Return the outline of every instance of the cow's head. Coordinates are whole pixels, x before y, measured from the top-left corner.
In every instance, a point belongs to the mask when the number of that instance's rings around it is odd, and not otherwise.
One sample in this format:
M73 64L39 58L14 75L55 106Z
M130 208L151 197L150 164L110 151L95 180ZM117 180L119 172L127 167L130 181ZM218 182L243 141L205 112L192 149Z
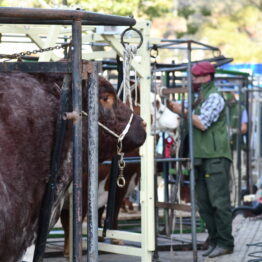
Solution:
M120 135L126 127L128 123L133 112L132 113L131 109L118 98L114 89L112 85L108 81L101 77L99 79L99 121L115 133ZM134 114L130 127L123 141L123 151L128 152L142 145L146 138L145 123L140 116ZM99 131L100 133L100 148L103 148L103 145L106 144L106 150L100 150L99 160L102 161L112 156L112 154L116 153L117 149L115 145L117 140L117 138L112 135L106 130L100 127Z
M152 92L150 92L150 108L151 118L152 132L156 132L157 134L160 132L167 132L169 135L174 136L174 134L179 126L179 119L180 119L179 115L173 112L167 108L167 106L162 103L160 96L155 94ZM129 82L132 86L132 99L134 103L133 105L134 111L138 114L140 114L140 87L139 84L136 88L134 81ZM139 106L136 106L137 103ZM127 100L127 104L129 104L128 102Z
M153 121L152 126L156 125L155 126L155 128L157 133L161 131L170 133L171 134L178 128L179 124L179 115L175 113L174 113L170 110L162 103L160 98L159 96L152 93L151 94L151 113L153 117Z

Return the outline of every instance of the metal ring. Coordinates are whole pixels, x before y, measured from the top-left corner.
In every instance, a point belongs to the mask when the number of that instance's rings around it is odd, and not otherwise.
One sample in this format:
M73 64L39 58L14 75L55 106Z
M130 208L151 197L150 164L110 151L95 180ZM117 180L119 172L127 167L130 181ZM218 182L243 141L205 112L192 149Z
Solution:
M125 186L126 182L124 177L122 176L121 176L117 178L117 183L118 187L123 188Z
M140 41L137 47L138 50L141 46L143 42L143 37L141 32L135 28L131 27L130 27L126 29L122 32L121 37L121 43L123 46L124 47L126 46L124 45L128 42L124 42L124 36L127 32L132 30L136 32L139 36L140 37Z
M122 159L122 161L120 160L118 164L119 168L122 169L120 168L124 169L125 165L125 163Z

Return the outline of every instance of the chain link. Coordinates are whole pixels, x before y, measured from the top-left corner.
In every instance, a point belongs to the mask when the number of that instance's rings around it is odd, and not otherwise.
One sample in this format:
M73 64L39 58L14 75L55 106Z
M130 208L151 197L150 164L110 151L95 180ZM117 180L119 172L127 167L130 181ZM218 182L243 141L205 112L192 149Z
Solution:
M123 158L124 157L124 153L118 153L119 156L120 154L120 158L118 162L119 172L119 174L117 180L117 184L119 188L123 188L124 187L126 183L124 175L125 162Z
M51 51L53 50L65 48L69 46L70 44L71 46L71 42L67 43L64 43L60 45L52 46L54 47L43 48L31 51L27 51L18 53L15 53L11 55L8 55L9 58L13 57L11 58L21 59L21 57L25 56L29 56L33 54L42 53L47 51Z

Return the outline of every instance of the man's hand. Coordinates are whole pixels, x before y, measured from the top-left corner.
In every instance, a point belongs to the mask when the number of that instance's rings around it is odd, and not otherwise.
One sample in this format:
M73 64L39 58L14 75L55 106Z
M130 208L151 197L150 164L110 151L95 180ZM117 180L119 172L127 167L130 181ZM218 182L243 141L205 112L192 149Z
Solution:
M184 118L187 118L187 110L184 110L183 115L182 112L182 105L178 103L167 100L167 106L171 111L180 115L180 116L184 116ZM194 115L193 113L192 117L192 121L194 126L199 129L205 132L206 128L201 122L198 115Z
M169 100L167 100L167 106L171 111L180 115L182 114L182 108L181 104L174 102L173 102Z

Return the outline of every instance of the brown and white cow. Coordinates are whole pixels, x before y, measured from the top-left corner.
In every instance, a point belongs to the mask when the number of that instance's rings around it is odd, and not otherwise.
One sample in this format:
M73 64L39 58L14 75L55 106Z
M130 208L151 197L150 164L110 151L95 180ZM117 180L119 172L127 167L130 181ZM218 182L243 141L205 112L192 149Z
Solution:
M159 96L156 96L156 100L153 93L150 94L151 102L150 107L152 118L152 126L155 126L154 131L152 127L152 132L156 131L157 133L161 132L167 132L172 135L179 125L179 116L168 109L161 101ZM113 228L116 229L117 227L117 219L121 205L123 201L134 189L138 183L141 176L139 163L135 163L131 164L127 164L124 170L124 175L126 182L125 186L122 188L117 188L116 195L116 199L114 217L114 221ZM107 201L109 187L109 183L110 165L99 165L99 176L98 203L98 207L102 209L99 210L99 226L101 226L101 218L103 211L104 206L106 205ZM69 207L68 202L63 208L61 215L61 220L65 234L64 256L69 256ZM124 155L128 157L132 157L139 156L139 152L138 148ZM133 105L134 112L137 114L140 114L140 106ZM87 196L84 190L83 195L83 203L87 203ZM87 206L83 205L83 215L85 214ZM140 100L140 96L138 92L138 97L137 101L139 105ZM85 176L83 176L83 184L86 184Z
M0 261L9 262L16 262L20 261L26 249L34 242L38 225L38 220L43 196L50 172L51 155L54 142L55 127L58 110L60 93L56 86L62 86L63 76L55 74L30 74L19 72L12 72L8 73L0 73L0 149L1 153L0 166ZM99 78L99 120L119 135L123 131L131 115L131 110L118 99L111 84L103 78ZM67 129L62 162L62 167L58 175L56 199L59 204L58 197L62 197L71 179L71 161L68 157L71 146L71 134L72 124L69 124ZM123 147L125 151L133 150L144 143L146 136L143 120L138 116L134 115L130 128L123 142ZM100 161L107 159L116 153L116 139L104 130L99 131L99 141Z

